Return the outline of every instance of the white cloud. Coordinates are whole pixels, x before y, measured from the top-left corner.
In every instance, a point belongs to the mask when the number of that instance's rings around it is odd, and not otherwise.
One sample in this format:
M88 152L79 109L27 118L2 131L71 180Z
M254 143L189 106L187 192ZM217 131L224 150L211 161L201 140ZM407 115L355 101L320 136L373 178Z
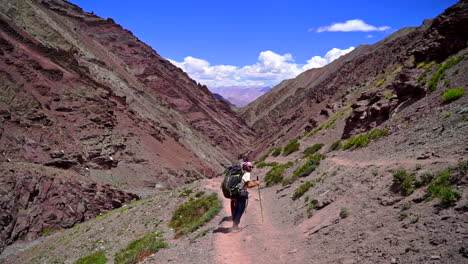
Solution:
M316 32L319 33L328 31L331 32L344 32L361 31L365 32L376 31L385 31L391 29L389 26L384 26L378 27L365 23L363 20L359 19L356 19L352 20L347 20L346 22L342 23L335 23L329 26L327 26L319 27Z
M189 56L185 58L183 62L169 61L186 72L189 76L197 81L210 87L236 86L245 87L253 87L275 85L285 79L293 78L302 72L309 69L322 67L343 55L353 50L354 46L344 50L335 48L327 52L324 57L316 56L312 57L305 65L295 63L292 55L288 53L281 55L269 50L260 52L257 63L239 68L235 66L227 65L219 65L211 66L208 61Z
M330 63L336 59L354 50L354 47L349 47L348 49L340 50L342 49L334 48L326 53L324 57L315 56L308 60L306 66L305 64L302 68L304 71L309 69L322 67Z
M365 37L368 38L371 39L369 38L374 38L374 35L370 34Z

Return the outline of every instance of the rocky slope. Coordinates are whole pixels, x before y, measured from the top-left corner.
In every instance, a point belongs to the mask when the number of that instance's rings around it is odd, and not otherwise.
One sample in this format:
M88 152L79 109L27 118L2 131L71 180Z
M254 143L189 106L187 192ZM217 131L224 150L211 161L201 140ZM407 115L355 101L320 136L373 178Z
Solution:
M233 112L225 102L215 99L205 86L198 84L126 30L112 20L98 17L66 1L0 0L0 168L13 174L1 176L2 195L0 199L2 247L30 231L33 238L46 229L65 227L109 209L107 201L118 200L120 204L136 197L107 187L95 187L92 192L109 193L109 197L92 194L98 206L84 195L89 188L78 183L84 178L102 184L109 184L114 188L129 190L144 194L158 188L166 189L204 177L211 177L222 171L223 166L233 161L255 134ZM72 185L73 195L63 201L70 204L76 214L73 220L57 217L48 222L39 217L41 211L58 210L56 204L41 185L53 180L55 193L62 195L68 183ZM24 178L35 183L30 186L9 186ZM88 200L88 209L78 209L82 200ZM17 170L9 170L10 165L24 169L23 175ZM36 209L36 206L54 204L48 209ZM75 180L65 180L64 175L74 175ZM53 167L63 171L51 173ZM11 226L21 225L20 231ZM23 228L26 222L32 226Z
M347 124L342 134L343 138L375 128L396 112L422 98L428 93L429 78L435 74L439 65L428 67L428 63L432 61L439 63L465 48L468 38L468 30L465 25L468 21L467 1L461 1L433 20L426 20L422 26L415 28L404 28L372 46L363 45L325 67L304 72L294 79L284 81L242 110L242 115L249 125L260 134L255 154L277 144L284 145L287 140L309 133L313 129L348 105L352 105L353 113L347 117ZM462 76L447 76L448 81L438 83L439 88L449 88L467 85ZM422 63L426 63L426 67L421 67Z

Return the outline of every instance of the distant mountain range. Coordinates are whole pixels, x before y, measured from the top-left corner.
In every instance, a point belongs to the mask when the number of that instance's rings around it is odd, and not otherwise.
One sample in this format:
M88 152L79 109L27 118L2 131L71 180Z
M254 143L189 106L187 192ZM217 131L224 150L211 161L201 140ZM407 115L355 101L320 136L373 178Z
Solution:
M247 105L271 89L271 86L263 87L243 87L234 86L232 87L208 87L212 92L221 96L226 100L237 107L243 107Z

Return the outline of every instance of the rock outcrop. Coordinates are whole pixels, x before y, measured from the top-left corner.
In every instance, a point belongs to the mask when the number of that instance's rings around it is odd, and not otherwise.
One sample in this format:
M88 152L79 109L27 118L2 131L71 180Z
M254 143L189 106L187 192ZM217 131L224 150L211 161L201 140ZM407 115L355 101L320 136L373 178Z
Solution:
M75 224L95 217L108 211L128 203L135 199L140 199L137 195L128 193L112 188L108 185L98 184L72 171L66 171L58 169L44 167L39 165L32 166L28 164L16 163L1 164L0 191L0 249L18 239L33 239L59 229L70 228Z

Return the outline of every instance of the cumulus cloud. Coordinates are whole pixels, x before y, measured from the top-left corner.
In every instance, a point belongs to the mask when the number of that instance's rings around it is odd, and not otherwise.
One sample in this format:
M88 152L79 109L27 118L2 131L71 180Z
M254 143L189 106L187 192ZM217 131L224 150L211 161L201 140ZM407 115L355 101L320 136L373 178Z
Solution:
M252 65L248 65L240 68L235 66L227 65L216 65L212 66L208 61L190 56L186 57L183 62L179 62L171 60L169 61L186 72L189 76L197 81L210 87L224 87L228 86L247 87L253 87L275 85L285 79L293 78L302 72L309 69L322 67L343 55L353 50L354 46L343 50L335 48L327 52L324 57L316 56L312 57L305 65L295 63L292 54L289 53L281 55L269 50L260 52L256 63Z
M346 22L342 23L335 23L329 26L327 26L319 27L316 32L319 33L328 31L329 32L351 32L360 31L364 32L379 31L385 31L391 29L389 26L382 26L378 27L365 23L363 20L359 19L356 19L352 20L347 20Z

